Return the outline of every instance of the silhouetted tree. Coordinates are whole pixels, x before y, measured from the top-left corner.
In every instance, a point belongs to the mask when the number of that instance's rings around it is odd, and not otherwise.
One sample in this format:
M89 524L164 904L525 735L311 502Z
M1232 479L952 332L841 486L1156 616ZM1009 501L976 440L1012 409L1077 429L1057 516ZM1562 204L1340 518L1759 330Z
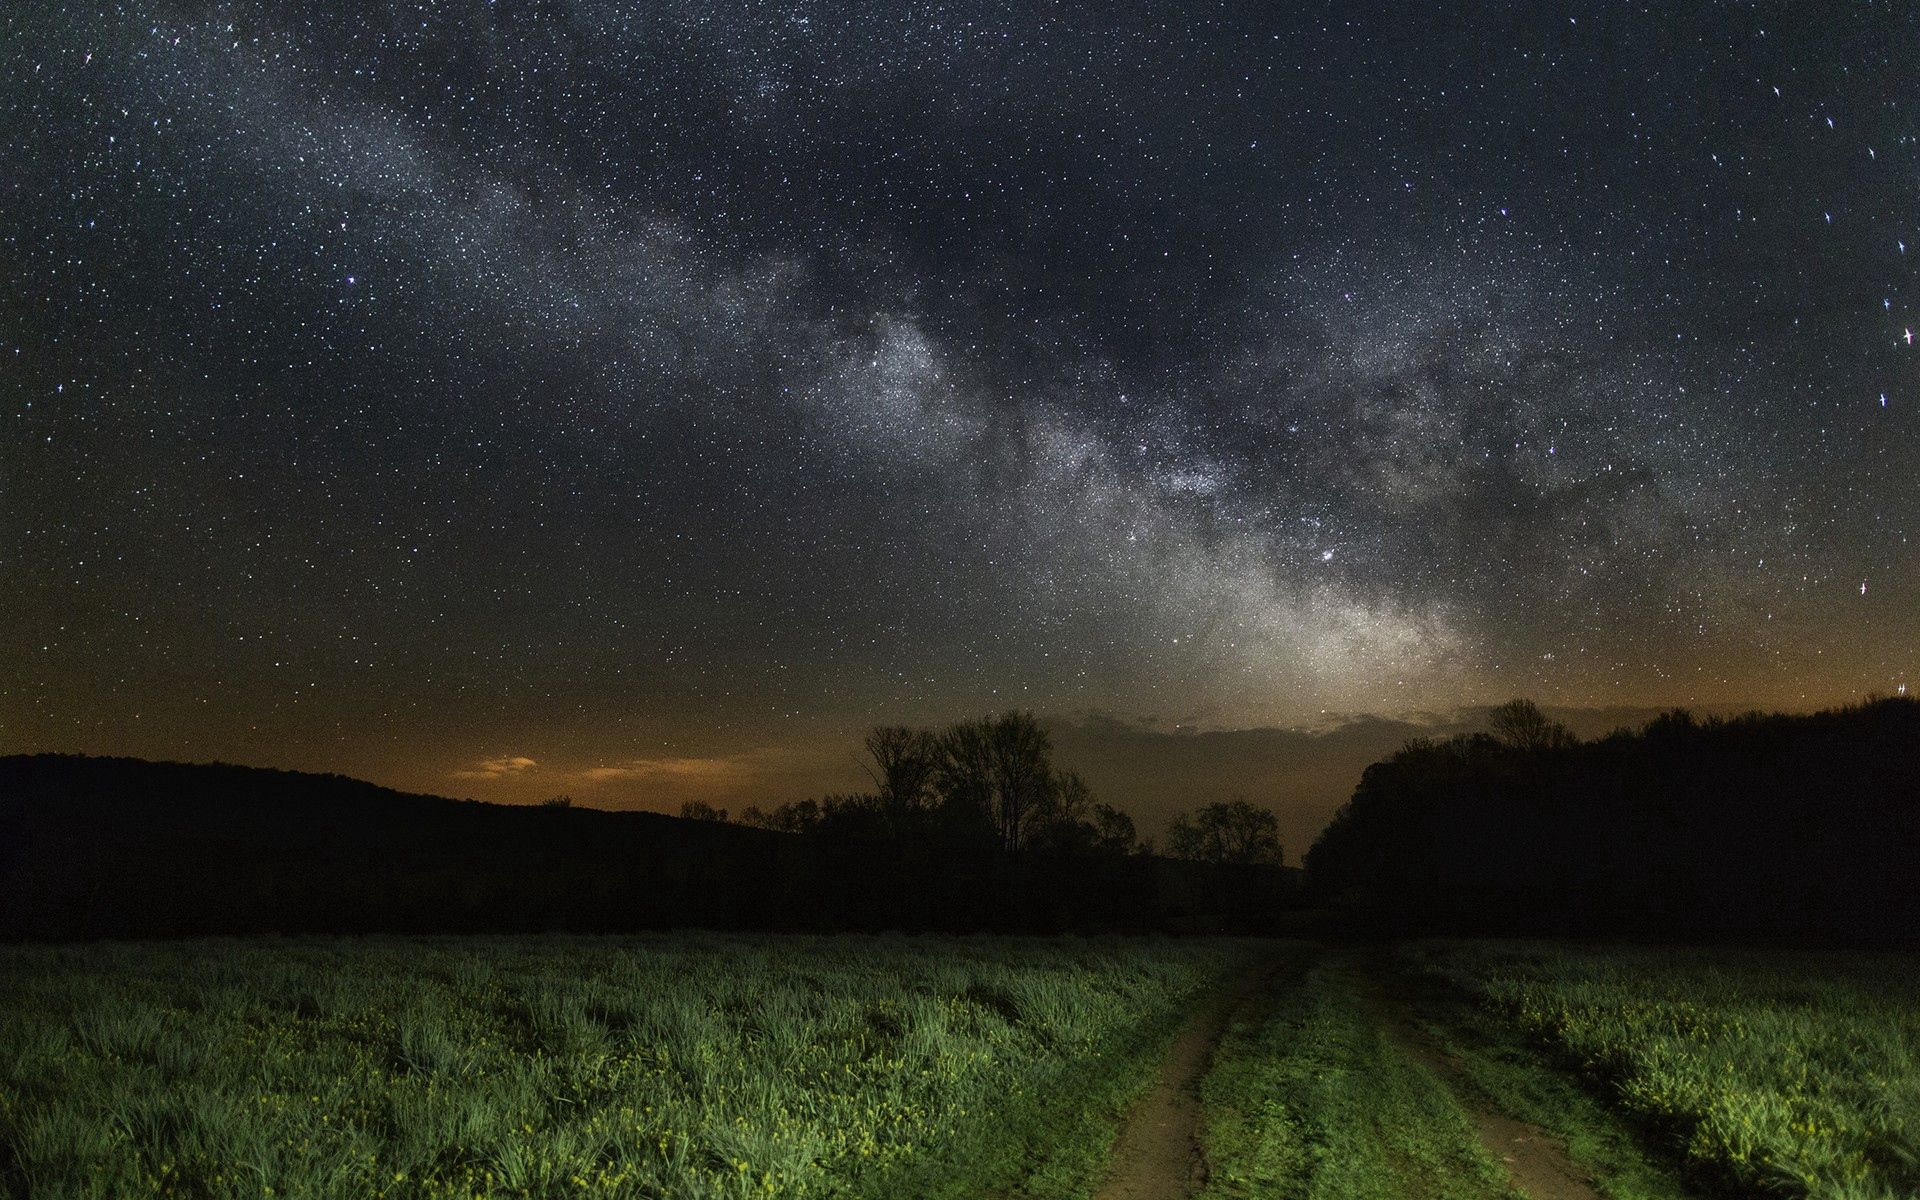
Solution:
M1508 745L1523 751L1562 749L1576 744L1577 740L1567 727L1548 718L1536 704L1526 699L1514 699L1494 709L1489 718L1494 734Z
M1047 807L1042 816L1044 821L1070 824L1077 824L1087 821L1093 805L1091 789L1077 772L1067 771L1056 775L1049 793Z
M1092 849L1099 853L1113 855L1125 855L1133 853L1138 847L1136 824L1130 815L1107 804L1099 803L1093 805L1089 820L1093 832Z
M540 802L540 806L544 808L563 809L572 807L573 801L570 795L560 794L548 798Z
M1252 804L1241 797L1229 801L1211 803L1177 817L1169 831L1168 849L1176 857L1214 863L1280 865L1283 860L1283 849L1278 836L1278 818L1272 811Z
M1051 739L1031 712L1009 711L987 723L987 743L992 785L992 815L1004 847L1011 852L1021 849L1035 824L1044 817L1053 801L1057 782L1051 766Z
M1668 739L1679 740L1689 737L1699 729L1699 723L1689 710L1682 708L1675 708L1660 714L1644 727L1643 736L1656 740Z
M939 754L935 784L943 803L953 809L991 815L994 795L994 779L990 724L989 720L969 720L954 723L938 736Z
M1091 790L1082 777L1071 771L1056 774L1047 790L1044 803L1032 813L1027 823L1026 844L1029 848L1060 854L1085 855L1093 852L1096 832L1089 818L1093 807Z
M782 804L770 811L754 806L745 807L740 815L740 823L756 827L791 833L807 833L817 828L821 819L821 807L818 801L808 799Z
M894 812L925 808L934 799L934 786L940 772L942 751L940 740L927 731L901 726L879 726L870 731L864 740L864 747L872 763L862 765L874 783L883 806Z
M681 819L725 823L730 821L729 813L705 801L691 800L683 803L679 812Z

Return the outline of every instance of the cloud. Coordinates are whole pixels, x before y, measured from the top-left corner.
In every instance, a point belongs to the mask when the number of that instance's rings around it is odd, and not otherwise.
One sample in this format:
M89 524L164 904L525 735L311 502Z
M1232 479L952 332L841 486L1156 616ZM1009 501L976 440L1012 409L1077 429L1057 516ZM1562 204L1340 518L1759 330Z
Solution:
M670 809L689 798L724 804L784 801L844 790L855 785L851 757L837 747L826 755L808 746L767 746L725 755L676 754L559 760L519 755L484 759L449 772L448 778L486 784L489 797L498 800L522 800L559 792L578 794L602 806L616 808L635 806Z
M525 756L510 756L482 760L470 767L452 772L452 777L462 779L494 780L519 776L538 765L535 759Z
M628 780L683 783L728 781L756 769L744 756L710 758L692 757L667 757L632 759L616 764L586 768L576 772L579 779L593 783Z

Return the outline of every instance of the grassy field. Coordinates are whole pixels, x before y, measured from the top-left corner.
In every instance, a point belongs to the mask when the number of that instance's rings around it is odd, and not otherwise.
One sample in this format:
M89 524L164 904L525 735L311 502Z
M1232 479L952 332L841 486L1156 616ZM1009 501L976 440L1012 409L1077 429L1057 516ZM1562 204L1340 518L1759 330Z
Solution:
M1563 1146L1578 1178L1609 1200L1776 1196L1826 1200L1909 1200L1920 1195L1920 964L1913 956L1634 948L1578 949L1523 943L1465 942L1414 945L1399 951L1302 951L1228 1030L1204 1085L1206 1148L1213 1167L1206 1200L1392 1200L1395 1196L1489 1200L1516 1194L1469 1124L1468 1109L1493 1110L1537 1127ZM1383 1009L1397 1012L1452 1065L1442 1074L1414 1060Z
M0 1196L27 1197L982 1197L1063 1200L1095 1194L1120 1122L1197 1000L1263 962L1270 981L1239 1006L1198 1081L1206 1200L1515 1200L1518 1168L1488 1132L1491 1112L1546 1132L1580 1187L1613 1200L1775 1196L1828 1200L1900 1200L1920 1194L1920 974L1913 957L1567 947L1471 941L1343 951L1294 942L681 936L316 940L0 948Z
M1920 966L1912 956L1619 948L1591 949L1467 942L1411 948L1405 958L1430 979L1453 984L1478 1001L1475 1014L1433 1006L1463 1059L1479 1071L1488 1089L1536 1106L1533 1118L1573 1139L1593 1136L1594 1118L1579 1111L1584 1100L1560 1083L1558 1100L1530 1082L1521 1038L1544 1050L1552 1064L1629 1119L1658 1154L1681 1163L1698 1186L1721 1194L1802 1196L1820 1200L1909 1200L1920 1193Z
M1357 978L1330 957L1305 949L1291 958L1266 996L1243 1012L1222 1040L1201 1091L1207 1116L1203 1137L1212 1166L1204 1200L1393 1200L1402 1196L1432 1200L1508 1200L1515 1195L1499 1166L1477 1142L1459 1105L1443 1084L1400 1054L1363 1002Z
M29 1197L980 1196L1016 1184L1031 1196L1083 1195L1098 1173L1119 1112L1149 1074L1191 996L1242 966L1250 950L1223 942L681 937L650 939L549 938L200 943L0 949L0 1187Z

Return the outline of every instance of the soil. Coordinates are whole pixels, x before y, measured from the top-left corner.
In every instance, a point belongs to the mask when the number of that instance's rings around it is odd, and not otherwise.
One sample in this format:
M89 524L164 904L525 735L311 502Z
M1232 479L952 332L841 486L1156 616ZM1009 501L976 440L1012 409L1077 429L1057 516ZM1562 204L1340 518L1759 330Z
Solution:
M1116 1140L1107 1179L1094 1200L1187 1200L1206 1186L1208 1168L1200 1138L1203 1115L1198 1086L1209 1069L1216 1046L1234 1014L1274 975L1272 964L1252 970L1237 983L1208 995L1174 1042L1151 1085L1129 1113ZM1409 1018L1410 999L1395 987L1390 973L1361 971L1362 991L1383 1031L1406 1057L1434 1073L1457 1098L1483 1145L1506 1167L1513 1184L1533 1200L1604 1200L1559 1141L1543 1129L1505 1114L1474 1089L1459 1062Z
M1363 990L1383 1030L1406 1057L1429 1070L1447 1086L1466 1113L1484 1147L1506 1166L1512 1182L1532 1200L1606 1200L1592 1185L1587 1174L1570 1159L1562 1143L1549 1132L1498 1110L1472 1086L1459 1062L1408 1017L1409 1001L1395 986L1390 974L1367 972Z
M1128 1115L1114 1144L1109 1175L1095 1200L1182 1200L1197 1193L1207 1182L1207 1165L1201 1144L1202 1108L1197 1087L1209 1068L1216 1047L1234 1013L1273 975L1274 967L1267 964L1248 973L1237 982L1207 997L1174 1042L1152 1084Z

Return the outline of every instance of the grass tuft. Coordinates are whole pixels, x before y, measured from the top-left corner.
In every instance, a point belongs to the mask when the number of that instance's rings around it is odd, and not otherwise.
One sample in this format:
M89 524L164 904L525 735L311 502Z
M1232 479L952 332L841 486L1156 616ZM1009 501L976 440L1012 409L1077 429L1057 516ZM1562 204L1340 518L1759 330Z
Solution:
M1084 1195L1098 1174L1118 1109L1149 1075L1189 998L1244 962L1252 951L1235 943L1134 940L675 937L383 938L0 948L0 1196L72 1198L343 1196L470 1200L497 1197L969 1197L1017 1190L1036 1199Z

